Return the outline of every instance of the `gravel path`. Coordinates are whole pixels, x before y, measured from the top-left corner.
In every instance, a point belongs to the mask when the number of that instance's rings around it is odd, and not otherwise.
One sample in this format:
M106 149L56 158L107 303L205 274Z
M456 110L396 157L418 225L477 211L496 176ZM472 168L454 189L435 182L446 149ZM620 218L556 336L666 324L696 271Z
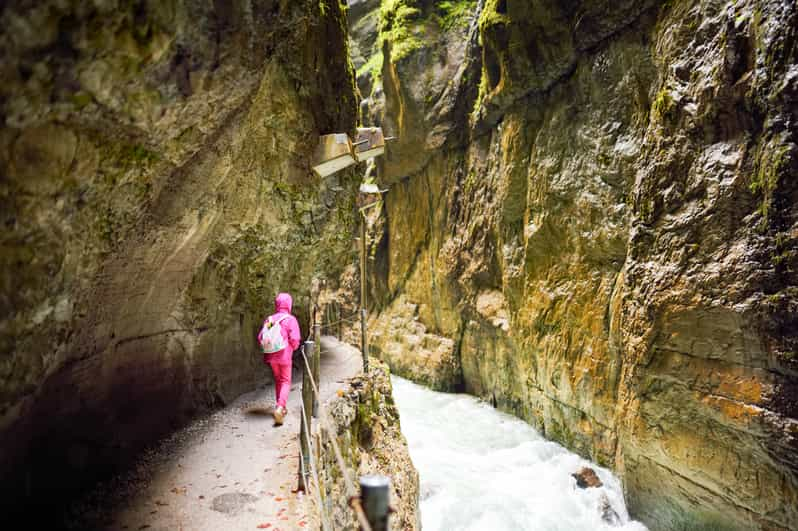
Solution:
M78 529L87 526L119 530L204 530L265 529L272 530L319 529L309 497L296 492L299 447L298 442L301 389L301 372L297 367L294 371L287 416L283 426L275 428L271 414L274 401L273 384L243 395L230 405L208 417L198 420L166 440L154 451L144 456L132 472L124 478L118 478L102 488L77 511L79 515L73 523ZM359 350L325 336L322 340L321 375L321 394L325 402L344 386L345 381L362 369Z

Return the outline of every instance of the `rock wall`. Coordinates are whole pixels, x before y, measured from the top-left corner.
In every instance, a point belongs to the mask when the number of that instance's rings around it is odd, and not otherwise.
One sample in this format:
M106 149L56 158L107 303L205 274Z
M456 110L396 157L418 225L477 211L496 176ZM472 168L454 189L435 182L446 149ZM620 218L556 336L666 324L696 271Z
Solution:
M394 511L390 517L390 528L411 531L421 529L419 506L419 477L410 457L406 441L401 432L399 414L394 402L389 370L385 364L372 359L368 375L361 375L349 381L346 387L340 390L339 396L327 405L332 432L324 428L320 433L322 459L319 473L322 486L322 499L328 511L329 522L334 530L356 530L360 528L353 511L348 504L349 497L342 471L336 459L331 437L335 437L347 466L357 477L350 478L355 487L361 475L375 474L389 476L391 480L390 504Z
M798 9L794 3L771 1L670 1L572 2L504 0L444 2L392 0L375 7L379 22L372 52L381 55L381 69L359 87L372 86L369 114L399 138L380 165L381 183L388 186L381 221L372 226L371 298L373 351L400 373L438 388L465 389L529 421L549 437L617 471L623 479L632 513L654 529L790 529L798 526L798 205L796 123L798 116Z
M315 276L335 276L351 250L356 178L352 172L321 180L310 171L310 155L320 133L353 130L357 116L356 89L348 55L344 9L337 0L134 1L5 2L0 10L2 62L0 157L3 235L0 245L0 465L4 506L25 495L46 504L58 497L38 494L75 487L113 469L142 447L198 411L229 400L265 377L253 338L278 289L294 293L295 311L306 328L310 283Z

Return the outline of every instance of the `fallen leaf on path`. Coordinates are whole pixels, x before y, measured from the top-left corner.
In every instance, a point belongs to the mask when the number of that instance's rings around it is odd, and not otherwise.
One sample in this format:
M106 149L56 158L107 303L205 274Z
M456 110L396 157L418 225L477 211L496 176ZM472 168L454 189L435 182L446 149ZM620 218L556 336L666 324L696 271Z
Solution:
M267 529L271 527L271 524L269 523L263 523L265 524L260 524L256 527L259 529Z
M343 397L344 395L344 391L339 389L337 392L337 396L339 397Z
M304 527L306 526L306 522L304 521L300 521L298 524L299 527Z
M275 499L275 501L279 502L284 501L284 498L277 496L273 499Z
M199 495L198 497L199 499L203 499L206 497L203 495Z

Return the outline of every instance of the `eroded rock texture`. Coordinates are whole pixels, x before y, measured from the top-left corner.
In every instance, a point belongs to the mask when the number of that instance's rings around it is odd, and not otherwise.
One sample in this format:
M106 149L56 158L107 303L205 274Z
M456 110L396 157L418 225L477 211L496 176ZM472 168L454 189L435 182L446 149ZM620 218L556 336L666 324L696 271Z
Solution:
M0 462L5 502L53 488L70 487L108 470L197 410L231 399L265 377L253 337L277 290L292 291L296 312L306 327L310 284L314 275L335 275L351 245L355 180L352 173L320 181L310 170L309 156L320 133L353 130L357 114L354 78L349 64L344 11L337 0L246 0L206 2L184 1L5 2L0 15L2 60L0 156L3 229L0 298Z
M376 361L370 366L368 377L362 374L351 380L340 391L339 396L327 405L330 422L325 422L318 436L324 457L320 464L321 496L328 510L327 516L330 527L337 530L356 530L361 528L349 503L350 492L343 474L349 475L350 484L357 489L359 477L372 474L388 476L391 482L390 501L393 510L390 516L390 528L411 531L421 529L419 507L419 476L411 460L406 441L400 430L399 413L394 403L389 370L385 364ZM347 470L342 470L336 458L331 437L335 437Z
M521 1L439 2L405 0L382 3L376 51L384 56L375 94L384 93L383 126L399 139L380 167L383 183L392 186L385 196L384 223L374 228L371 294L375 304L373 350L401 372L440 388L463 388L529 421L554 440L615 469L623 477L632 513L655 529L789 529L798 527L798 211L796 121L798 117L797 10L794 1Z

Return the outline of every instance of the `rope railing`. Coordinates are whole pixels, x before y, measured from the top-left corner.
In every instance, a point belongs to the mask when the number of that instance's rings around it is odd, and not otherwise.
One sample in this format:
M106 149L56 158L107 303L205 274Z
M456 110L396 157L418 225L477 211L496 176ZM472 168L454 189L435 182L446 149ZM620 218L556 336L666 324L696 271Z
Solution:
M341 318L337 320L330 322L325 322L323 326L326 327L330 327L341 323L348 322L355 322L360 320L360 312L347 317Z
M345 461L335 436L336 431L332 430L328 422L325 410L322 405L319 389L313 377L311 368L303 347L301 354L309 379L314 394L319 401L319 422L329 435L330 441L333 447L334 455L343 477L346 491L350 501L350 505L355 512L359 524L364 531L371 531L371 527L357 495L357 492L350 476L350 471ZM307 423L307 417L304 408L302 408L303 419ZM317 490L319 487L318 480L316 480ZM306 436L309 430L305 430ZM312 447L309 442L308 447Z
M337 440L337 433L323 404L320 392L320 357L321 353L338 354L335 350L321 349L321 336L322 324L316 319L318 306L311 317L313 322L313 336L317 342L311 341L306 342L308 349L303 345L300 352L303 362L303 378L300 435L300 446L299 489L307 491L311 486L319 507L320 517L324 531L331 529L327 508L321 496L321 485L317 468L312 456L321 456L321 451L314 451L314 438L311 432L311 411L313 418L317 418L321 429L317 444L321 444L322 434L326 431L332 448L335 461L340 469L349 506L353 510L360 529L364 531L388 531L388 524L390 479L383 476L360 476L360 496L353 481L354 474L347 464ZM363 310L356 314L325 323L328 331L335 325L360 319L362 328L365 328L365 314ZM343 361L339 360L338 364L349 364L353 357L362 355L364 372L368 372L365 354L356 351ZM340 317L340 308L337 308L336 317Z
M321 520L323 531L333 531L328 518L324 510L324 505L321 496L321 488L318 473L313 458L307 460L311 471L311 476L315 484L315 489L312 489L315 495L316 500L319 506ZM307 445L311 452L313 447L309 433L309 430L302 430L301 433L304 433ZM300 473L307 478L307 472L304 465L306 461L300 456ZM306 412L304 407L301 407L302 421L308 425ZM304 359L304 351L303 356Z

